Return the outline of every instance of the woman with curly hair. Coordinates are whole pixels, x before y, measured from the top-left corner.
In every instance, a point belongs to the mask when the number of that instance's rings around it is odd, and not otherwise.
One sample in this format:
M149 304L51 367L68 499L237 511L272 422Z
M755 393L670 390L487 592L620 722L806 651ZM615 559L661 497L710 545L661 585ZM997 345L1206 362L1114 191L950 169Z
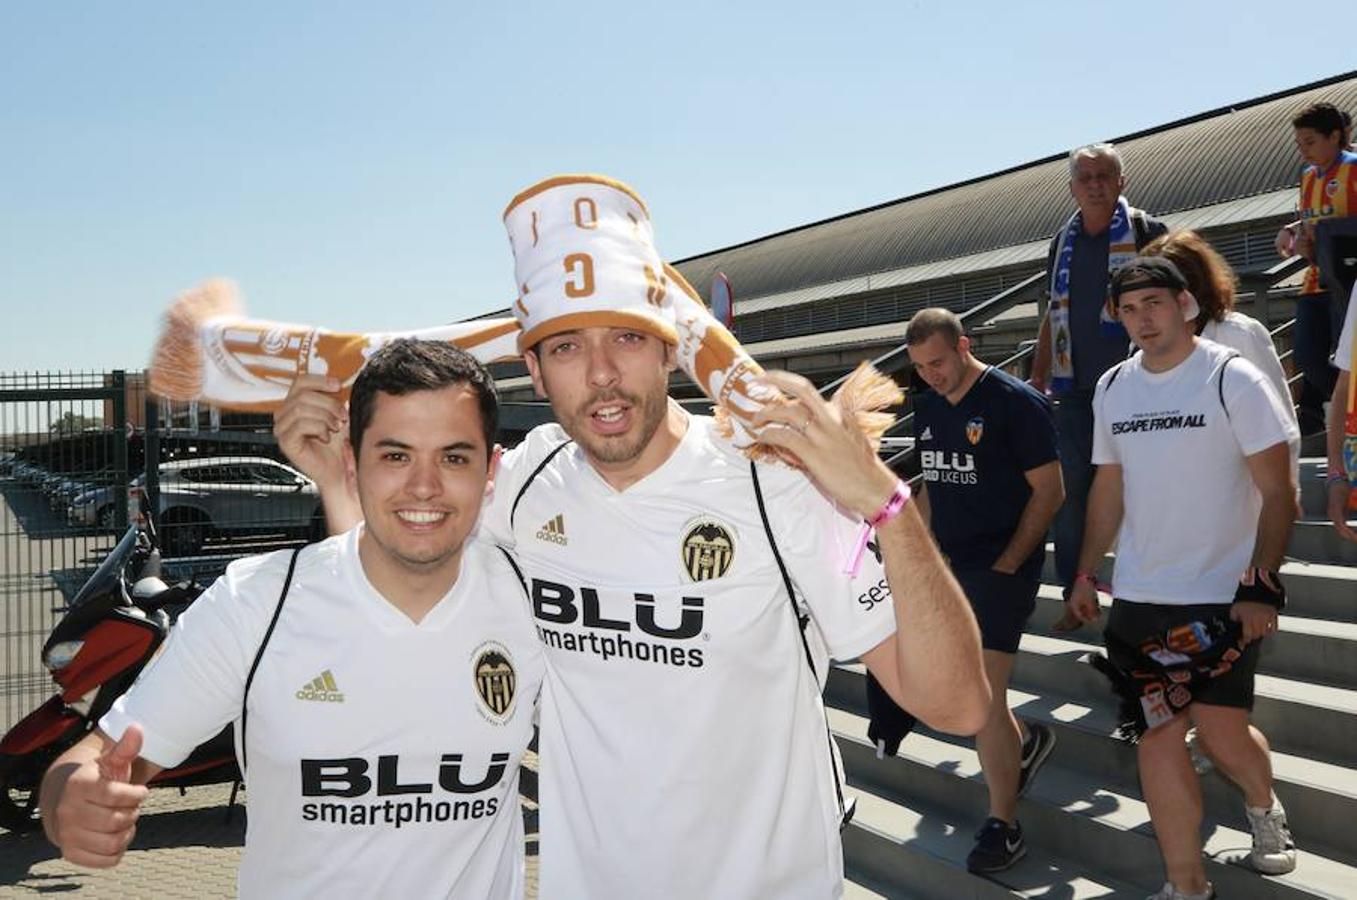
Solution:
M1157 238L1143 248L1140 255L1165 257L1173 262L1183 274L1200 307L1196 323L1196 335L1234 349L1266 375L1295 420L1292 395L1282 366L1267 328L1262 322L1234 310L1237 279L1232 269L1222 256L1194 230L1178 230Z

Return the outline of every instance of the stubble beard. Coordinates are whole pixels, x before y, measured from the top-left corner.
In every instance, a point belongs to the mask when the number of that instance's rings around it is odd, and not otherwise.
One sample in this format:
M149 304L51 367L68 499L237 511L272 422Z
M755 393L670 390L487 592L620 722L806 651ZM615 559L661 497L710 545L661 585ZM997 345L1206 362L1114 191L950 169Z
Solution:
M600 463L613 465L631 462L642 454L658 430L667 411L667 382L659 390L647 395L631 395L615 390L602 392L588 399L570 416L561 422L563 428L584 450L591 459ZM600 435L593 432L589 424L589 407L608 400L622 400L631 406L636 422L627 433L614 436Z

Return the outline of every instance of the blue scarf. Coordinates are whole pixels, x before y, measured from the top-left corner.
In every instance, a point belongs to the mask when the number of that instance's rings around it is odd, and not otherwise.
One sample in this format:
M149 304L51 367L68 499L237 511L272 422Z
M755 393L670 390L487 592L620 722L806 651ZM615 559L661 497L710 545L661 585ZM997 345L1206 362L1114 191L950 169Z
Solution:
M1076 211L1070 218L1059 238L1050 286L1050 336L1052 356L1052 390L1059 393L1075 388L1070 317L1070 272L1076 239L1083 227L1082 211ZM1108 231L1109 237L1108 273L1133 259L1137 254L1135 232L1128 203L1124 197L1119 197ZM1110 295L1106 295L1100 315L1101 330L1106 335L1128 338L1124 328L1113 314Z

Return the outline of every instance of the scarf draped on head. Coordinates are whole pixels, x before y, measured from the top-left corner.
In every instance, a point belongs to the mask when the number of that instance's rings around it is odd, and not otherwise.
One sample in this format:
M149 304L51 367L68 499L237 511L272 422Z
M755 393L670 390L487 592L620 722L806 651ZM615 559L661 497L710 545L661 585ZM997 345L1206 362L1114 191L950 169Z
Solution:
M1109 632L1106 636L1107 654L1094 653L1088 661L1109 679L1120 700L1118 736L1132 743L1138 742L1145 732L1169 721L1192 702L1196 694L1213 679L1228 673L1244 651L1241 625L1229 618L1229 605L1222 605L1220 614L1204 621L1195 621L1144 636L1139 642L1132 644Z
M1050 333L1052 364L1052 390L1058 393L1074 388L1073 338L1070 326L1070 276L1076 238L1083 228L1082 211L1076 211L1067 222L1058 240L1050 288ZM1135 232L1127 200L1120 195L1108 230L1109 240L1108 272L1112 271L1130 261L1137 255ZM1113 313L1110 296L1105 296L1100 316L1100 325L1104 334L1126 337L1126 332Z
M216 279L177 298L167 314L149 372L152 392L174 400L200 400L231 409L272 411L281 406L299 375L325 375L337 380L346 394L367 358L397 336L449 341L485 363L515 358L542 336L557 331L601 325L642 328L673 344L678 364L716 405L717 432L752 458L780 459L776 449L759 443L754 418L765 405L785 402L780 393L757 381L764 372L727 328L712 316L694 288L655 252L648 208L629 187L604 176L578 175L547 178L518 195L505 214L520 284L512 318L479 319L418 331L382 333L337 333L321 328L248 318L232 282ZM845 421L854 423L874 445L895 418L884 410L904 400L896 383L863 362L833 397Z

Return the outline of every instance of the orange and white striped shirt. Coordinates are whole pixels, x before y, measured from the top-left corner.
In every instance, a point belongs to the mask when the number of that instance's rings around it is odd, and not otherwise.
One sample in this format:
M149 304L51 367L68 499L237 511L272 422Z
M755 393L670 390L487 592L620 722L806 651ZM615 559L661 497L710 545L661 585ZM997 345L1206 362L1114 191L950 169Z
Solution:
M1312 226L1322 219L1357 215L1357 155L1349 151L1342 151L1332 165L1322 172L1316 166L1307 166L1302 175L1300 189L1300 214L1303 221ZM1306 273L1301 295L1323 294L1318 267L1312 263Z

